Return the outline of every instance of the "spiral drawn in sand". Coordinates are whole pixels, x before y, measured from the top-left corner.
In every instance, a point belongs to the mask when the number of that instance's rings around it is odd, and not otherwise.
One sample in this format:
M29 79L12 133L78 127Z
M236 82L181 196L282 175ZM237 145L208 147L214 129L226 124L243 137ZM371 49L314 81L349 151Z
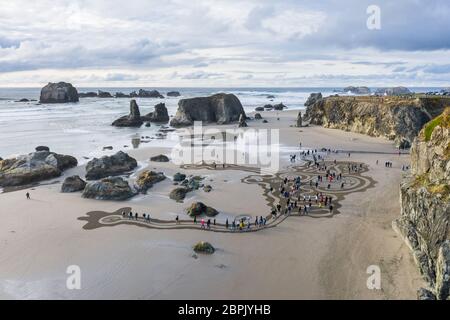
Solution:
M376 182L371 177L361 175L369 170L365 165L353 162L322 162L330 172L335 172L337 177L341 172L343 179L331 183L324 181L315 186L318 175L325 176L325 171L312 166L300 165L292 165L285 170L272 175L266 175L254 174L260 169L234 165L216 166L206 164L198 165L187 165L181 166L185 169L233 170L248 171L254 173L240 180L246 184L257 184L262 188L264 197L270 210L275 209L278 203L282 206L279 214L273 215L269 213L266 217L267 221L266 226L256 227L252 224L250 229L245 228L241 231L233 231L221 223L211 224L210 228L202 228L200 223L194 224L192 219L179 221L154 219L147 220L142 217L135 218L128 217L132 208L126 207L111 213L100 211L90 211L84 216L77 219L88 222L82 228L89 230L101 227L109 227L126 224L148 228L165 230L170 229L187 229L226 233L247 232L254 232L273 227L284 221L289 217L298 216L306 216L315 218L322 217L330 217L341 212L341 202L347 194L355 192L363 192L374 186ZM280 187L285 178L291 179L286 186L293 185L292 179L301 176L300 199L297 194L290 196L290 202L298 201L298 208L306 205L309 209L307 214L300 213L296 207L288 214L284 214L288 199L281 196ZM312 197L321 192L325 196L332 197L333 209L331 213L328 207L321 206L320 201L311 200L311 208L308 201L303 201L303 195ZM357 172L353 169L349 171L349 167L357 168Z

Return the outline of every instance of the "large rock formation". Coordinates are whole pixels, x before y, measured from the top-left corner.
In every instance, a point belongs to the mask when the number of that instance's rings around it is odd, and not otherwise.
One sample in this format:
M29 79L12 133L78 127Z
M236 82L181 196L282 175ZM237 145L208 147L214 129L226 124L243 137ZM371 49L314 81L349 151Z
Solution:
M148 90L140 89L137 95L138 97L147 98L164 98L164 96L160 94L157 90Z
M129 185L127 181L120 177L109 177L98 181L88 183L84 189L82 197L86 198L90 198L100 200L125 200L133 197L136 193Z
M171 120L170 124L176 127L192 125L195 121L201 121L209 123L214 122L218 124L226 124L234 121L238 121L241 114L245 113L239 99L234 95L221 93L208 97L201 97L186 99L181 99L178 104L178 109L175 117Z
M165 103L160 103L154 106L155 109L154 112L151 112L146 115L141 117L142 121L147 121L163 123L167 123L169 121L169 117L167 107L166 109Z
M375 93L377 95L385 95L389 96L396 95L406 95L411 94L411 92L408 88L399 86L400 87L381 88L377 89Z
M74 192L81 191L85 188L86 184L87 183L78 176L79 175L75 175L73 176L67 177L64 181L61 187L61 192L66 193L70 193Z
M78 93L76 88L72 86L72 84L64 82L60 82L58 83L49 83L41 89L40 99L40 103L59 103L78 102L79 100Z
M181 95L180 92L176 91L169 91L171 92L167 92L167 96L172 97L179 97Z
M120 151L115 154L111 156L104 156L100 158L95 158L88 162L86 166L86 179L90 180L94 180L99 179L110 176L119 175L132 171L133 169L137 167L137 161L124 152Z
M137 190L142 193L146 193L148 189L152 187L155 183L162 181L166 179L166 177L162 172L158 172L146 170L144 170L144 171L140 173L136 180L135 185Z
M366 95L371 93L369 92L371 92L369 88L364 86L356 87L352 86L348 86L343 89L344 92L349 92L355 94Z
M413 98L364 96L362 97L328 97L319 100L306 108L305 119L309 119L311 124L323 125L324 127L333 128L367 134L371 136L381 136L395 141L399 146L408 147L426 122L438 115L450 104L450 99L442 97L427 97Z
M311 105L312 105L317 102L317 101L322 99L322 95L319 91L319 93L311 93L307 100L304 104L307 107Z
M63 171L77 165L77 161L74 157L66 155L62 155L47 151L39 151L26 155L19 156L16 158L1 160L0 163L0 185L1 187L25 185L60 176Z
M393 228L401 234L412 251L415 260L424 278L428 282L432 292L437 299L445 299L449 298L450 278L450 162L450 107L443 114L426 124L414 142L411 149L411 176L406 177L402 182L400 188L401 214L400 218L393 222Z
M139 107L134 99L130 101L130 113L128 116L124 116L116 120L112 123L113 126L122 127L139 127L143 124L143 120L141 119Z

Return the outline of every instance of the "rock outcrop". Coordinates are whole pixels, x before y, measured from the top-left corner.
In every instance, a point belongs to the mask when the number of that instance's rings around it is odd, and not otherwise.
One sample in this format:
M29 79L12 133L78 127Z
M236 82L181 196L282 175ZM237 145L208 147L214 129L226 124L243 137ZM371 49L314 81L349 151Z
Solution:
M162 123L167 123L169 120L169 116L168 111L165 105L165 103L160 103L154 106L155 110L140 118L144 121L148 121Z
M278 103L280 104L275 104L273 107L274 110L276 110L280 111L285 109L286 108L288 107L286 106L282 103Z
M136 180L135 185L137 190L142 193L146 193L148 189L152 187L155 183L157 183L166 179L166 177L162 172L158 172L146 170L145 170L139 174Z
M377 95L385 95L389 96L396 95L406 95L411 94L411 92L408 88L399 86L400 87L381 88L377 89L375 93Z
M307 100L304 104L307 107L311 105L312 105L318 101L322 99L322 95L319 91L319 93L311 93Z
M105 177L124 174L131 171L137 167L137 161L124 152L120 151L115 154L111 156L104 156L100 158L95 158L88 162L86 166L86 180L93 180L100 179Z
M72 84L64 82L60 82L58 83L49 83L41 89L40 98L40 103L61 103L78 102L79 100L78 93L76 88L72 86Z
M344 92L349 92L354 94L365 95L370 94L370 92L371 92L369 88L364 86L356 87L352 86L348 86L343 89Z
M0 185L1 187L25 185L60 176L64 170L77 166L77 159L71 156L58 154L53 152L45 151L39 151L26 155L19 156L15 158L2 160L0 162Z
M256 120L261 120L262 118L262 117L260 113L255 113L254 118Z
M109 92L104 91L100 90L98 90L98 95L96 95L100 98L111 98L113 97L111 93Z
M397 145L408 147L419 132L423 125L434 117L442 113L446 106L450 106L450 99L443 97L419 97L415 98L362 96L360 97L338 97L322 98L306 108L305 119L309 120L311 124L323 125L324 127L333 128L376 136L381 136L395 141Z
M156 90L148 90L140 89L137 95L138 97L145 98L163 98L165 97Z
M143 124L143 120L141 119L139 107L134 99L130 101L130 114L126 116L124 116L116 120L112 123L113 126L122 127L139 127Z
M244 111L240 101L235 95L222 93L207 97L201 97L186 99L181 99L178 103L178 109L176 114L169 124L175 127L188 126L193 125L194 121L202 121L208 123L226 124L239 120L239 117Z
M85 187L81 197L90 198L100 200L125 200L133 197L136 193L129 185L127 181L120 177L110 177L97 181L88 183Z
M67 177L64 181L61 187L61 192L65 193L69 193L76 192L84 190L85 186L86 186L86 182L79 177L78 175L74 175L74 176Z
M444 113L426 124L414 141L411 150L411 175L404 178L400 187L401 217L393 222L393 228L401 234L412 251L415 260L423 277L428 283L435 298L440 299L447 299L450 294L449 290L450 286L450 144L450 108L447 108Z
M301 111L299 111L296 121L296 127L302 127L302 115Z
M171 92L167 92L167 96L172 97L179 97L181 95L180 92L176 91L169 91Z

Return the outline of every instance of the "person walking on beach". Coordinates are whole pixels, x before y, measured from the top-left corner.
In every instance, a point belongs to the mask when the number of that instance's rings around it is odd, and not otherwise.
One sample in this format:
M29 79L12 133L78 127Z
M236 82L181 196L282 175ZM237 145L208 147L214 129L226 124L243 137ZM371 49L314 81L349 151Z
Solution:
M177 214L176 219L176 223L178 226L179 222L179 217Z
M197 223L196 216L194 216L194 224L196 224Z
M28 200L32 199L30 198L30 194L28 191L26 194L26 199Z
M225 225L226 229L228 229L229 225L228 219L227 217Z
M202 217L201 222L201 228L205 228L205 221Z

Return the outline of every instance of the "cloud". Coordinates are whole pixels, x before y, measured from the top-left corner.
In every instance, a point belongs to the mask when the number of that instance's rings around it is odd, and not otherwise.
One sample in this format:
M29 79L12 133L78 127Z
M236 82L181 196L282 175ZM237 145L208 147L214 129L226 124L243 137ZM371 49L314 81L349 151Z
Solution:
M376 2L381 11L381 30L369 30L366 26L368 0L326 1L289 0L281 1L259 0L236 1L228 0L202 0L182 1L130 0L125 3L118 0L44 0L36 1L17 0L2 2L0 13L0 85L5 86L22 78L23 83L32 83L45 75L72 79L85 83L106 84L111 81L123 83L137 81L173 81L168 84L209 85L271 85L276 81L282 81L284 85L298 85L308 79L323 80L323 85L339 80L328 75L337 75L358 81L379 81L373 75L380 74L389 76L392 81L429 81L434 83L449 82L450 20L450 2L443 0L398 0L394 1L380 0ZM275 74L287 76L277 78Z

